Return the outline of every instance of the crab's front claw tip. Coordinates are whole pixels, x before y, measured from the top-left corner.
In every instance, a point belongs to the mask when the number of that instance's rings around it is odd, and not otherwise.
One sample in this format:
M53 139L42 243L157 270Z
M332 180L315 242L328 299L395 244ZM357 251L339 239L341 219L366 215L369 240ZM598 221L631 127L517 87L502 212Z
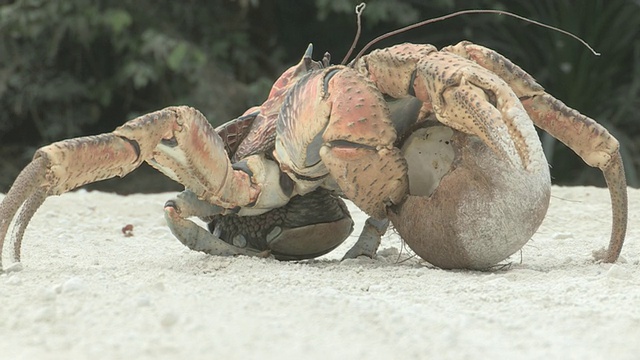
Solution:
M215 205L203 200L199 199L196 194L188 190L186 190L178 194L176 198L168 200L165 204L165 211L167 207L173 208L182 218L187 218L192 216L203 217L207 217L223 213L225 209L219 206Z
M172 220L180 218L179 217L179 213L178 208L174 200L168 200L164 205L163 210L164 208L164 213L165 217Z

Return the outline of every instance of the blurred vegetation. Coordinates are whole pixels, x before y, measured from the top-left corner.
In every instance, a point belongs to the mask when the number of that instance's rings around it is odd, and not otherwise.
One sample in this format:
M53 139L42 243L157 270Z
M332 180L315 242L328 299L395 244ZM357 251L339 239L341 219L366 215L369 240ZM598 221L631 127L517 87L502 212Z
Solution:
M215 126L240 114L247 108L263 101L273 80L287 67L298 61L307 44L313 41L317 59L326 51L332 52L334 63L339 63L349 47L356 29L354 6L361 1L331 0L191 0L177 1L123 0L116 2L102 0L0 0L0 182L0 192L6 192L17 173L28 161L37 147L60 139L109 131L135 116L171 105L188 104L201 110ZM430 43L440 47L466 39L495 49L528 71L554 96L603 124L620 140L630 185L639 187L637 170L640 165L640 2L633 0L503 0L397 0L371 0L364 13L361 46L376 36L414 22L468 8L508 10L571 32L584 39L603 55L595 56L581 44L565 35L511 18L495 15L469 15L426 26L380 42L374 47L382 47L404 41ZM544 147L553 169L554 183L604 185L599 171L588 168L576 155L547 135L542 134ZM146 184L119 191L166 190L165 185L154 187ZM137 178L137 172L125 179Z

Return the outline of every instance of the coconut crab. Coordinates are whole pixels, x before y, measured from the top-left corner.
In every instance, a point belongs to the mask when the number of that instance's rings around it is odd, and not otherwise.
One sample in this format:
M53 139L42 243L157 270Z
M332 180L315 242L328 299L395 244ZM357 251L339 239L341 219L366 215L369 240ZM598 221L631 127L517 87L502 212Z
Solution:
M602 169L611 194L613 223L609 248L595 254L598 259L612 263L618 258L624 241L627 221L626 183L617 141L602 126L547 94L529 74L493 50L466 41L438 50L430 45L401 44L360 57L349 66L330 65L328 54L320 61L311 60L311 45L299 63L289 69L275 82L266 102L214 130L199 111L185 106L171 107L133 119L110 133L61 141L38 149L31 163L25 167L0 205L0 252L11 221L18 212L13 232L14 260L19 262L22 237L30 219L47 196L62 194L86 183L128 174L145 161L187 189L164 205L165 217L174 235L190 249L216 255L273 256L282 260L312 258L333 250L351 234L354 224L340 196L349 199L370 216L348 257L373 256L390 221L409 246L424 259L442 268L487 268L519 250L535 232L545 216L550 196L550 174L534 124L546 131L574 150L588 165ZM189 219L197 216L209 224L206 230Z

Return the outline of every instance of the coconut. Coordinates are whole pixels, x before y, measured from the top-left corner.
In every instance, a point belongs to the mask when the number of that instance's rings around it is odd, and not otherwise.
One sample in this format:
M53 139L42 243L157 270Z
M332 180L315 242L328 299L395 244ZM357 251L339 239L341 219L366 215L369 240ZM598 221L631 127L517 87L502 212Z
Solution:
M519 164L513 164L497 154L476 137L465 134L444 126L433 126L415 132L404 144L402 150L408 164L410 193L404 202L388 211L389 218L402 238L415 253L433 265L444 268L486 269L502 261L522 248L536 231L544 218L548 207L550 194L550 179L548 167L544 158L531 160L545 163L525 168Z

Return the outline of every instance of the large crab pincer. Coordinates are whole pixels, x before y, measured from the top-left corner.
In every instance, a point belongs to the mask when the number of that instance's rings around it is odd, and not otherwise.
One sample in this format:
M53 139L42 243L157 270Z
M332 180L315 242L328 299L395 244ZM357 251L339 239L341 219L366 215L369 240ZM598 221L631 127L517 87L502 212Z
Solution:
M20 260L20 244L28 222L47 196L60 194L87 183L128 174L145 161L185 187L185 191L165 204L165 216L174 235L189 248L215 255L271 255L281 259L301 259L319 256L337 247L352 231L353 223L340 197L347 198L370 216L357 242L344 257L373 256L390 220L407 244L426 261L444 268L488 268L519 250L534 234L546 214L550 193L549 171L534 124L572 148L588 165L602 169L611 193L613 224L609 248L596 254L597 259L613 263L619 256L626 232L627 212L626 184L617 142L603 127L549 95L527 73L493 50L465 42L439 50L429 45L404 44L366 54L348 66L330 66L327 55L321 63L311 60L311 46L301 61L278 78L266 102L215 130L197 110L187 107L171 107L131 120L111 133L62 141L39 149L0 205L0 251L12 219L21 207L13 232L15 262ZM206 230L188 218L197 216L210 224Z

